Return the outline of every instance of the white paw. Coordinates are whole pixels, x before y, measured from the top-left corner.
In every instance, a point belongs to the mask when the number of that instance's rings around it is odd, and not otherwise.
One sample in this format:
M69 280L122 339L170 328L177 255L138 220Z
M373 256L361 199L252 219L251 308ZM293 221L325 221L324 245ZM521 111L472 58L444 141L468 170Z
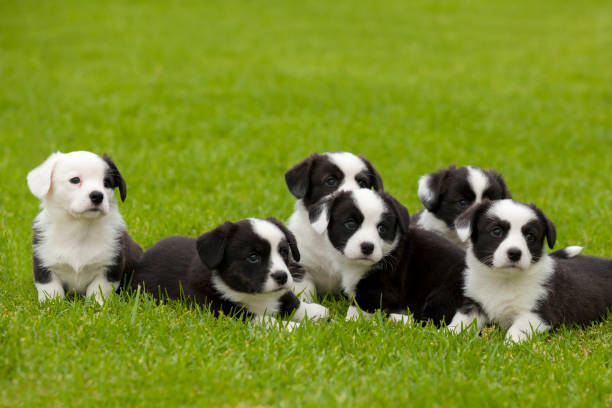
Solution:
M389 318L392 322L406 325L411 326L415 323L412 316L407 314L391 313L390 315L389 313Z
M304 302L305 312L305 317L316 321L318 320L327 319L329 316L329 312L328 308L318 304L312 303L308 304Z
M299 327L300 324L298 322L288 321L286 322L282 322L281 325L283 325L285 330L292 332L295 328Z
M116 284L118 287L118 283L110 282L105 279L96 279L87 287L86 292L86 297L91 297L92 295L100 305L104 305L104 300L110 296L116 289Z
M347 321L356 321L362 317L368 319L370 318L374 315L372 314L359 309L356 306L352 305L348 307L347 313L345 319Z
M65 292L61 284L55 281L50 282L45 284L35 283L37 289L38 295L38 301L42 303L48 300L52 300L56 298L60 298L64 296Z
M517 343L521 343L529 339L530 337L530 332L514 327L511 327L506 334L505 338L506 342Z

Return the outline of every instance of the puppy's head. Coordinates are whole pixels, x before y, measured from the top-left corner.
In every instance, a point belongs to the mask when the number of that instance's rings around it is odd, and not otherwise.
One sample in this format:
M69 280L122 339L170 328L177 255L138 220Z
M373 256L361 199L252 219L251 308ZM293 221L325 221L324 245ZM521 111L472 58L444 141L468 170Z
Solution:
M319 234L327 233L327 237L336 250L340 252L345 258L360 264L371 265L379 261L396 247L400 234L405 234L409 226L409 215L407 209L394 198L388 194L366 189L358 190L340 192L324 199L309 209L309 216L312 227Z
M235 291L252 294L273 292L287 290L292 283L292 277L287 266L290 253L297 262L301 258L293 234L278 221L272 218L264 219L246 219L234 223L226 222L213 230L200 236L197 241L197 249L202 262L210 269L216 271L225 284Z
M439 219L445 222L448 227L452 229L458 216L473 204L477 204L485 200L497 200L511 198L505 182L500 174L493 170L485 170L477 167L469 166L457 168L452 165L447 168L421 177L418 184L418 196L427 210L431 212Z
M383 191L383 183L380 174L365 157L346 152L335 152L322 154L314 153L285 173L286 183L291 193L297 198L303 200L306 207L317 202L324 197L337 191L347 191L364 188L379 191Z
M547 240L549 248L553 248L556 238L556 230L554 224L533 204L529 205L509 199L494 201L486 201L471 208L459 217L456 224L457 233L462 240L471 243L470 250L479 262L492 268L513 272L527 269L533 264L537 263L545 254L544 239Z
M27 180L28 186L33 194L44 202L45 206L63 210L71 216L77 218L95 218L106 215L115 205L113 190L119 188L122 201L126 199L126 185L124 180L112 159L105 154L101 157L93 153L84 151L76 151L64 154L59 152L53 154L39 166L28 173Z

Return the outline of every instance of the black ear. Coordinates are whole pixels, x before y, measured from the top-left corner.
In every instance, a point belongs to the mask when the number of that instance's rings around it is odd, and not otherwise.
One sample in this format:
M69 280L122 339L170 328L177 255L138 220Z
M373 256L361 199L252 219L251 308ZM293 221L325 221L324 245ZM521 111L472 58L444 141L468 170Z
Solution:
M492 169L489 169L488 172L491 177L501 186L502 190L502 194L501 199L508 199L512 198L511 194L507 187L506 183L501 174L496 171Z
M535 204L531 203L530 206L536 213L541 222L543 223L546 229L546 233L545 233L548 245L550 249L553 249L556 241L556 228L553 222L544 214L542 210L535 206Z
M296 198L301 199L307 196L310 185L310 174L314 161L320 158L321 155L317 153L313 153L304 160L289 170L285 174L285 180L289 190Z
M439 170L438 172L425 175L420 178L418 184L418 195L425 208L429 211L435 213L438 209L441 202L443 185L445 180L450 172L456 168L456 164L452 164L448 168Z
M224 256L226 246L236 226L231 222L226 222L211 231L203 234L198 238L196 244L198 253L202 261L209 269L216 269L222 261Z
M406 207L402 204L394 197L387 193L380 193L384 200L393 212L397 218L399 227L403 235L407 234L410 224L410 216L408 211Z
M280 229L284 233L290 247L293 259L298 263L300 259L300 255L297 244L296 239L293 233L285 227L286 226L273 217L266 218L266 220L272 223Z
M371 178L373 189L376 191L384 191L383 181L381 176L378 171L374 168L370 161L363 156L364 155L359 155L360 159L364 162L368 170L368 172Z
M485 200L480 203L473 205L459 215L455 221L454 227L459 238L462 242L466 242L471 238L476 239L477 235L476 225L480 217L489 209L493 202Z
M110 174L113 180L113 188L119 188L121 200L124 202L127 195L126 184L122 176L117 167L111 158L105 153L101 158L109 165Z

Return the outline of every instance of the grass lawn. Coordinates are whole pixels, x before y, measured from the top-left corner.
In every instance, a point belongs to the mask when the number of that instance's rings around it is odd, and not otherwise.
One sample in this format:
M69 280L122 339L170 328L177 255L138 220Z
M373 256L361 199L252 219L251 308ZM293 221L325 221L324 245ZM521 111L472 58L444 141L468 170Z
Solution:
M332 311L331 321L318 325L310 323L292 333L268 330L228 319L215 320L204 313L173 303L159 307L147 299L118 296L103 306L81 299L38 305L32 280L30 226L39 204L26 187L25 175L54 151L89 150L112 155L127 180L129 198L120 207L133 237L145 247L170 234L198 235L224 221L254 216L288 218L294 202L283 182L284 171L313 151L347 150L366 155L382 173L386 189L405 203L413 214L421 208L416 193L417 176L454 162L496 168L504 175L515 198L539 204L558 227L558 245L583 244L587 254L612 257L612 3L608 1L559 2L514 0L370 1L58 1L0 0L0 406L279 406L283 407L360 406L612 406L612 316L584 330L563 329L519 346L507 346L499 329L453 337L432 327L422 329L394 326L380 317L369 322L345 323L346 300L321 299Z

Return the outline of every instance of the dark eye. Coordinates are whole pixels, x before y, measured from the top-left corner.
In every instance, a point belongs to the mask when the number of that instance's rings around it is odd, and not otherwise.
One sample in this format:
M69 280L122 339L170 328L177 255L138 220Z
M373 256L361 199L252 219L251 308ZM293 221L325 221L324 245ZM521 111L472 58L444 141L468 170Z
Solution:
M469 203L469 201L465 199L463 199L458 201L457 200L457 204L460 208L464 208L468 207Z
M73 184L79 184L81 180L80 179L79 177L74 177L70 179L69 182Z
M501 227L494 227L490 232L490 234L494 237L498 238L502 236L503 235L503 231Z
M369 184L364 180L357 180L357 182L360 188L369 188Z
M383 233L387 232L387 228L386 225L382 224L379 224L377 227L377 229L380 234L385 234Z
M344 227L348 230L352 231L356 229L357 227L357 223L355 220L351 219L344 223Z
M252 263L255 263L259 262L260 258L260 256L259 255L255 253L252 253L247 256L247 260Z
M282 247L279 249L279 253L283 258L287 258L289 253L288 254L288 249L286 247Z
M335 186L337 183L337 179L334 177L328 177L325 182L328 186Z
M109 178L105 178L104 181L104 187L107 188L112 188L113 186L112 180Z
M532 233L529 232L525 234L525 238L527 242L531 242L535 241L535 235Z

